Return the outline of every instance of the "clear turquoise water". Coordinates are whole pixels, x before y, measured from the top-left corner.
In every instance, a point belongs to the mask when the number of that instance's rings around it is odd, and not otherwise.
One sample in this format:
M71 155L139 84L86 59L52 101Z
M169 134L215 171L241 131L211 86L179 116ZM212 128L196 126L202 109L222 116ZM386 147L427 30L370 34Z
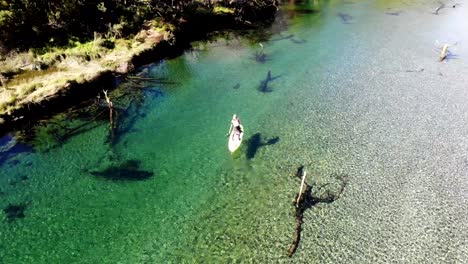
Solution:
M437 3L394 1L318 1L315 5L285 6L271 28L242 35L229 35L194 44L194 49L177 58L156 63L141 71L148 76L164 79L172 83L146 83L144 90L131 83L125 83L111 95L118 109L120 132L111 145L108 140L109 128L106 118L88 123L61 142L55 140L52 131L61 126L76 128L85 122L69 115L61 115L37 125L33 139L27 141L33 151L20 144L11 149L16 141L21 142L21 133L14 132L2 141L0 181L0 208L6 208L10 204L25 204L24 217L10 220L5 212L0 213L0 262L5 263L275 263L279 262L310 263L442 262L461 263L468 261L467 220L468 176L466 151L468 147L467 62L467 7L447 8L438 16L430 15ZM338 190L336 175L349 177L349 183L340 199L330 204L318 204L305 212L301 243L293 258L285 257L292 240L295 224L292 202L301 182L293 176L300 165L305 165L315 193ZM107 179L95 174L122 165L127 161L137 161L138 171L154 174L146 180ZM231 155L227 149L226 135L233 112L239 115L246 129L245 141L239 151ZM434 40L460 43L451 49L456 57L439 64ZM269 83L272 93L262 93L257 89L269 72L277 78ZM254 53L259 50L259 38L269 59L264 64L254 61ZM311 6L322 11L314 14L297 11ZM343 24L339 12L351 15L349 23ZM384 13L402 11L397 17ZM133 92L121 97L131 87Z

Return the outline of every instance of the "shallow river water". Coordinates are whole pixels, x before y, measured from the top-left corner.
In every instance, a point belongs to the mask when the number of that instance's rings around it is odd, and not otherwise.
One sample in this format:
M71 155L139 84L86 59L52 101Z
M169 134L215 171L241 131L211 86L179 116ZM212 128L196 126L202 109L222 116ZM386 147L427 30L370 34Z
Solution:
M0 233L0 263L389 263L467 263L468 257L468 4L451 2L436 15L432 14L439 4L435 1L333 1L329 0L285 5L272 26L258 31L219 34L206 41L193 43L193 48L180 56L146 66L110 93L115 105L115 130L110 133L107 109L91 103L44 121L27 131L14 131L0 139ZM296 224L293 201L301 182L295 175L299 166L304 166L313 195L337 195L335 201L312 204L305 212L299 248L291 258L287 257ZM238 114L245 128L244 143L234 155L228 152L226 133L233 113ZM451 43L448 59L440 63L438 57L443 43Z

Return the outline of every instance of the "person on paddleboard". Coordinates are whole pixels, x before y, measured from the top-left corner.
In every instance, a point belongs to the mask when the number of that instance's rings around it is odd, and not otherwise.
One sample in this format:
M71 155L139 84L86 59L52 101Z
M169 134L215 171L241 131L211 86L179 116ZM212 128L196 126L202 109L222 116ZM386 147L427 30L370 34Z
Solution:
M229 134L233 131L231 130L234 129L233 137L236 136L237 136L240 141L241 137L241 133L243 132L243 127L241 123L240 124L240 119L238 118L236 114L234 114L232 119L231 122L231 126L228 134Z

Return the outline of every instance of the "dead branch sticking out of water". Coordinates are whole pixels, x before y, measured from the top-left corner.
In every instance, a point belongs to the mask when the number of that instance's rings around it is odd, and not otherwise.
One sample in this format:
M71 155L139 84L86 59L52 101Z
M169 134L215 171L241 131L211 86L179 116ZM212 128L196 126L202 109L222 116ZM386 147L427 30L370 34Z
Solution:
M437 15L439 15L439 11L442 9L446 7L444 3L440 2L438 3L440 4L432 14Z
M447 57L449 44L448 46L448 44L444 44L441 51L440 56L440 62L444 61Z
M303 219L303 214L306 208L304 204L306 194L310 194L311 188L305 180L306 176L306 172L302 166L298 169L297 176L301 177L302 174L302 180L300 190L295 199L296 203L295 202L295 207L296 225L292 243L288 249L287 253L288 257L292 257L295 252L296 251L300 241ZM302 190L305 184L305 191Z
M113 138L115 127L114 123L113 108L113 104L109 97L107 93L107 90L103 90L103 91L109 110L110 128L111 138Z
M340 182L339 188L334 192L327 190L324 196L319 194L318 196L312 195L312 186L307 183L306 178L306 172L304 166L300 166L296 174L297 177L302 178L301 185L299 192L296 196L294 200L296 223L295 232L293 237L293 241L288 249L287 253L288 257L292 257L294 253L295 253L300 242L303 221L303 217L305 210L311 208L319 203L331 203L335 201L340 198L347 184L348 180L347 175L335 175L334 179ZM325 185L318 187L316 192L318 193L321 189L330 184L325 184Z
M266 53L264 51L264 47L262 43L259 43L260 49L259 51L256 51L255 56L255 61L256 61L263 64L264 63L268 60Z
M296 203L296 208L299 207L299 203L302 197L303 193L303 189L305 182L306 175L306 171L304 171L302 178L300 189L298 195L298 197Z
M449 7L444 4L445 3L439 2L439 5L432 14L437 15L439 15L439 11L440 11L445 8L447 8ZM455 7L462 5L458 3L456 3L450 6L453 8L457 8Z

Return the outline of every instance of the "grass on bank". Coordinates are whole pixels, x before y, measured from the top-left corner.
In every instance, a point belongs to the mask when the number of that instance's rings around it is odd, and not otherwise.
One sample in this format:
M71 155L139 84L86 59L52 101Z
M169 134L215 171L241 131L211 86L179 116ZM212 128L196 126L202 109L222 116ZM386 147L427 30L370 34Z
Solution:
M32 49L27 52L12 54L0 58L0 116L7 114L9 115L15 110L26 107L30 104L41 102L57 94L60 90L65 89L72 83L84 83L92 80L97 77L103 72L110 72L126 73L127 68L133 57L147 50L151 49L162 40L173 42L176 26L171 23L164 22L162 18L155 19L145 22L142 30L135 35L123 38L121 32L124 25L116 24L112 26L106 34L95 34L93 40L83 43L71 38L66 47L47 47L40 49ZM209 13L219 15L231 15L235 13L235 9L222 6L218 0L210 2L214 5L208 8L202 4L195 10L190 11L200 14ZM176 24L184 20L182 17ZM55 40L51 39L52 46Z
M222 6L215 6L213 10L214 13L217 14L233 14L235 13L234 9Z
M105 36L96 34L94 40L84 43L72 40L66 48L52 47L15 54L11 54L0 61L0 114L9 114L14 110L31 103L36 103L56 94L60 90L67 87L71 82L82 83L89 81L105 71L126 71L119 68L140 53L153 47L162 40L172 40L174 25L164 24L158 21L152 21L146 24L148 29L142 30L132 38L119 38L115 36Z

